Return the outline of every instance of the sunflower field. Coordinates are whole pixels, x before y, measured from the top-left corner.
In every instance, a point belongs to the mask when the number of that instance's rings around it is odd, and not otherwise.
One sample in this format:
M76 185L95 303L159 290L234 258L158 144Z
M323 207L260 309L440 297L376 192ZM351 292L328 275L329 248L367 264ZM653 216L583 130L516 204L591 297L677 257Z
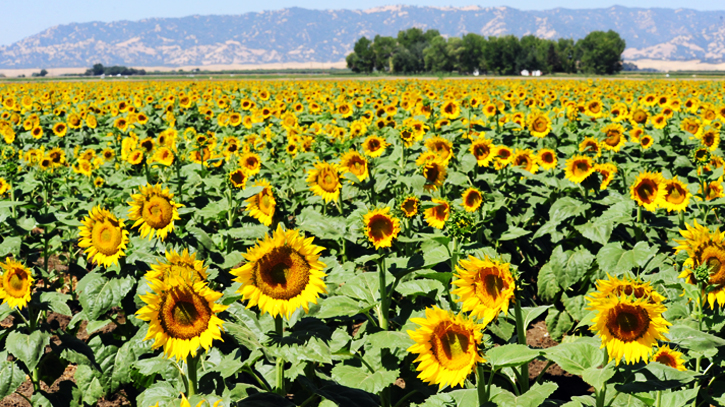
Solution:
M725 404L725 248L723 166L720 132L725 119L725 87L716 81L498 80L258 81L112 81L0 84L0 405L51 406L405 406L704 406Z

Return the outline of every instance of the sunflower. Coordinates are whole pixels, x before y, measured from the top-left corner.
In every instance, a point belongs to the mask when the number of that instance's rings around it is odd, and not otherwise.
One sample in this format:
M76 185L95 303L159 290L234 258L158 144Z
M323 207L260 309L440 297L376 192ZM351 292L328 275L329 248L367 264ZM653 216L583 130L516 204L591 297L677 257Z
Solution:
M11 308L17 308L21 309L27 305L31 298L32 290L32 285L34 281L32 274L32 270L7 256L4 263L0 262L0 266L3 272L0 278L0 299Z
M434 160L435 161L430 161L425 164L422 169L422 173L426 180L424 187L426 191L435 191L438 187L442 185L445 179L447 174L447 170L445 166L440 161Z
M68 128L66 124L61 122L60 122L53 124L52 130L54 134L58 137L63 137L66 135L67 131Z
M592 304L597 304L605 301L610 297L617 297L622 295L639 299L646 299L651 303L662 303L666 298L660 294L651 286L649 282L643 282L639 280L634 280L627 277L620 279L607 273L607 280L601 279L597 280L596 285L597 291L590 293L587 299Z
M355 175L359 181L363 181L369 177L367 160L355 150L350 150L341 157L340 170L342 174L349 172Z
M449 120L453 120L460 116L460 106L453 100L449 100L444 102L442 106L440 111L442 116L443 116Z
M683 119L680 126L682 130L691 134L694 138L698 138L702 135L703 131L703 125L699 120L694 118L690 117Z
M305 238L296 230L284 230L280 224L271 237L267 235L244 255L247 262L239 268L230 271L242 285L236 292L242 295L244 300L248 300L247 307L258 306L262 313L268 313L274 317L281 315L289 318L290 314L300 307L309 310L309 303L317 303L318 294L326 293L326 287L323 278L327 275L322 272L326 265L319 261L320 253L325 248L312 244L313 238Z
M144 158L144 154L143 150L139 149L136 149L129 153L127 161L131 164L134 165L138 165L142 163Z
M590 175L594 172L595 165L593 161L590 157L578 155L575 156L567 160L565 164L565 178L575 183L579 184L585 180Z
M158 280L167 285L175 285L192 284L198 281L206 281L207 275L203 260L196 260L196 253L191 253L186 249L179 253L172 249L165 252L165 259L158 260L156 264L152 264L150 269L144 277L148 280Z
M407 330L408 336L417 343L408 348L407 351L418 355L414 362L419 362L417 369L420 373L417 377L426 382L438 385L440 390L447 386L462 385L466 378L471 374L477 363L482 363L486 360L479 354L478 349L482 341L484 324L478 324L462 315L457 315L434 306L426 309L425 318L411 318L411 322L421 325L416 331Z
M653 116L651 120L652 124L655 129L662 129L667 126L667 118L665 115L661 114L656 114L658 115Z
M585 108L585 114L593 118L599 118L603 116L605 112L602 105L601 101L596 99L586 103Z
M221 335L223 321L216 315L229 307L215 302L224 295L214 291L207 287L206 282L202 281L172 285L153 279L149 284L153 292L141 295L141 299L146 305L137 311L137 318L149 322L148 332L143 340L154 339L153 350L163 346L165 357L173 357L180 361L186 359L190 354L193 358L197 353L199 346L207 350L211 347L214 339L222 340Z
M602 147L608 150L618 152L621 148L626 142L626 139L623 126L617 123L612 123L601 129L605 136L601 144Z
M155 153L153 157L154 161L166 166L172 165L174 160L174 155L171 149L167 147L160 147Z
M635 181L631 186L630 191L630 197L647 210L654 212L664 198L665 194L665 183L661 173L651 173L646 171L639 174Z
M605 190L612 181L614 177L617 172L617 168L615 164L611 163L605 163L603 164L598 164L594 166L594 170L602 176L602 180L600 184L600 190Z
M547 148L543 148L538 151L536 155L539 165L546 170L555 169L557 165L558 161L557 155L555 151Z
M244 170L247 175L251 176L256 174L260 172L261 166L261 159L259 155L255 153L251 152L247 152L239 158L239 163L240 167Z
M651 359L653 362L657 362L663 364L680 371L685 371L688 369L684 366L685 360L682 358L683 354L670 348L669 345L664 345L658 349Z
M0 178L0 196L4 195L9 189L10 191L11 186L4 178Z
M640 139L640 144L642 148L646 150L652 146L654 142L653 138L649 135L643 135Z
M439 136L435 136L430 138L425 141L425 146L430 152L434 153L438 160L446 166L453 156L452 151L453 146L451 142Z
M707 241L714 240L717 242L722 242L725 238L725 232L721 232L717 228L715 232L711 232L706 226L698 224L697 220L694 220L693 227L686 223L686 230L680 230L680 233L685 240L672 239L679 245L674 248L677 254L678 252L685 250L690 257L694 257L698 247L702 242Z
M400 209L407 218L410 218L414 216L418 213L419 201L417 197L413 196L406 196L402 201L400 205Z
M536 113L529 117L528 127L531 135L538 138L542 138L549 134L552 130L552 126L551 121L547 115L542 113Z
M424 217L427 224L432 227L439 229L443 229L445 223L448 219L450 214L450 204L446 200L433 198L431 202L439 204L435 206L425 210L424 213Z
M646 123L648 118L648 114L646 110L645 110L640 107L633 108L630 114L631 121L635 125L642 125Z
M314 194L322 197L325 202L337 200L340 194L341 185L339 177L339 167L336 163L318 162L314 164L314 169L310 170L307 178L307 182L311 190Z
M170 193L168 189L164 189L159 185L152 186L148 184L140 187L140 193L131 195L132 201L127 202L132 206L129 210L129 219L136 221L132 227L140 226L140 235L145 238L148 234L150 240L156 234L162 241L174 228L174 220L180 220L178 209L184 205L173 202L174 193Z
M476 158L478 166L488 167L491 162L495 157L494 150L494 146L491 140L484 138L480 138L472 142L470 149L471 154Z
M509 302L514 298L515 282L509 269L509 263L499 262L486 257L482 260L470 255L467 260L460 260L456 268L455 279L452 283L456 288L450 292L458 296L455 302L462 302L462 312L470 312L472 316L483 320L486 325L502 312L506 312L509 306Z
M266 179L261 179L256 181L254 185L263 187L262 191L245 200L247 204L246 209L250 214L253 217L266 226L270 226L275 213L276 203L271 185Z
M623 357L628 365L642 361L647 361L658 340L667 340L664 336L668 331L669 323L662 317L662 313L666 311L666 307L660 303L653 303L647 298L636 298L623 295L617 296L612 295L599 302L591 303L587 309L597 311L596 315L592 320L593 324L589 329L596 332L602 341L602 347L606 347L609 357L609 361L614 360L617 366Z
M363 223L365 227L365 233L369 241L374 245L375 249L387 247L391 247L393 239L397 237L400 231L400 221L395 217L390 215L390 208L386 207L381 209L375 209L367 213L363 218Z
M85 252L89 255L90 260L102 265L107 268L118 262L119 258L126 255L122 251L126 249L129 241L128 233L122 219L118 219L109 211L98 206L92 208L88 216L82 220L82 226L79 227L79 233L80 237L78 246L82 248L86 248Z
M665 180L665 193L664 198L661 202L661 204L668 212L673 211L685 211L688 205L690 198L692 195L688 189L686 184L678 180L676 176L671 180Z
M713 310L716 302L722 307L725 307L725 243L722 238L722 234L714 234L709 234L707 238L700 241L691 257L685 263L680 278L687 278L689 283L695 283L694 279L693 270L700 266L705 265L710 267L708 284L716 287L707 292L707 302Z
M375 135L367 136L362 145L363 151L364 154L372 158L380 157L385 151L388 145L385 139Z
M248 179L248 175L241 169L236 169L229 172L228 177L231 184L234 188L239 189L246 189L246 183Z
M723 178L722 176L716 180L711 181L707 183L707 193L704 198L709 201L709 200L713 200L718 198L725 197L725 190L723 187ZM702 196L704 193L701 186L699 192Z
M579 151L588 154L592 154L596 158L600 157L602 153L601 143L597 139L590 137L586 137L579 145Z
M708 129L701 136L700 140L703 146L707 148L711 151L715 151L719 147L720 139L720 135L718 130L714 129Z
M518 150L518 148L514 153L511 161L512 165L520 168L534 175L538 170L538 163L536 157L533 152L529 149Z
M473 187L469 187L462 195L462 205L467 212L473 212L477 210L481 205L483 201L483 197L480 191Z

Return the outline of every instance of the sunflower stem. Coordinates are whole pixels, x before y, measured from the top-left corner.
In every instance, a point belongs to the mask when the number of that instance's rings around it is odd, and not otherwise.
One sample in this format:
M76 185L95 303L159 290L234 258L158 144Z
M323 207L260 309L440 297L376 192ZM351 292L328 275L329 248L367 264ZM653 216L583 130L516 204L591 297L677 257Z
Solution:
M526 334L522 312L520 302L520 298L517 297L515 300L515 310L516 326L518 341L519 344L526 346L527 344L526 338ZM520 366L521 370L520 375L520 383L521 395L529 390L529 376L528 363L525 363Z
M197 375L197 368L198 358L189 354L186 359L187 365L187 379L188 381L187 398L197 394L197 382L198 384Z
M482 364L478 362L476 369L477 374L477 378L476 385L477 383L478 404L479 406L487 403L489 398L488 391L488 387L485 382L484 377L484 369Z
M385 259L382 251L379 251L381 257L380 258L378 264L379 277L380 303L378 308L379 312L378 313L379 327L385 331L388 331L388 317L389 309L386 279Z
M276 363L276 393L284 397L286 394L284 379L284 362L285 364L284 358L278 357ZM275 331L280 340L283 338L284 331L283 330L283 320L281 315L277 315L275 318Z
M661 391L657 391L656 394L656 398L655 407L661 407Z

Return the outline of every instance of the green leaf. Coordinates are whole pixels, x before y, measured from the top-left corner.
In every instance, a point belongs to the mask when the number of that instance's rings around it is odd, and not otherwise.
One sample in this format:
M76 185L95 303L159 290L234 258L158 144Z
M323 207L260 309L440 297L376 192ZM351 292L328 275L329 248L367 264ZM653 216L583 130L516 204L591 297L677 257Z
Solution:
M239 199L246 199L251 197L263 191L264 187L262 186L250 186L237 193L236 198Z
M514 226L511 226L498 240L503 241L514 240L520 237L525 236L531 233L531 231L526 230L522 228Z
M595 257L590 252L584 248L580 248L572 253L568 251L565 253L570 254L568 258L561 269L554 268L554 272L562 289L567 289L580 281L586 274L591 264Z
M250 350L258 349L263 348L261 344L255 333L245 325L242 323L235 323L226 321L224 325L225 330L236 339L239 344L244 346Z
M200 245L204 247L208 250L214 250L216 247L213 241L209 235L203 230L197 227L193 226L187 226L186 230L193 236Z
M129 293L134 286L135 280L132 276L122 277L115 277L110 279L95 272L88 274L78 282L79 300L87 317L91 321L96 320L112 307L120 303L123 298Z
M532 238L537 238L549 233L553 233L561 222L571 217L575 217L585 212L590 206L590 204L586 204L569 197L565 197L557 200L552 205L549 210L549 219L535 234Z
M533 307L525 307L521 308L522 317L524 321L524 329L528 328L528 326L548 309L552 306L546 304L545 306Z
M444 288L443 284L437 280L427 279L416 279L414 280L410 280L399 284L396 288L397 291L404 296L409 297L420 295L426 295L437 292L443 292Z
M598 367L604 363L606 356L598 346L589 341L580 340L572 343L563 343L557 346L549 348L544 351L547 358L556 363L564 370L574 375L582 375L587 368L594 367Z
M364 302L367 306L371 307L376 305L380 299L379 295L379 272L370 272L368 273L363 273L355 277L348 283L339 289L339 293Z
M157 382L145 390L137 397L136 402L137 406L153 406L157 404L160 406L170 405L171 402L179 398L179 390L173 387L171 383L163 381L165 382Z
M74 375L75 382L82 395L82 401L86 404L93 405L105 394L103 386L93 370L87 365L78 366Z
M596 259L602 272L618 276L625 272L629 271L636 267L637 263L632 252L623 249L620 242L616 242L612 243L609 243L602 247L597 254Z
M691 382L696 378L697 374L691 371L680 371L660 363L651 363L634 372L634 381L620 386L622 392L626 392L639 393L653 391L660 391L670 389L677 389Z
M607 366L601 369L596 367L590 367L584 370L582 375L582 379L596 389L599 390L603 389L606 384L615 374L615 370L612 364L608 364Z
M399 375L399 370L379 370L374 373L371 372L364 367L357 367L339 364L332 368L331 374L332 378L337 382L342 385L359 389L372 393L378 393L395 382Z
M70 295L57 292L54 291L50 292L45 292L41 293L40 298L41 302L47 303L51 311L55 312L62 315L69 316L73 315L70 308L66 303L72 298Z
M360 306L358 301L346 296L333 296L322 300L320 310L315 313L314 316L325 319L327 318L342 317L352 317L362 312L364 309Z
M421 404L420 407L479 407L477 389L460 389L444 393L438 393L426 399L425 403Z
M392 331L382 331L367 336L367 342L374 346L372 347L393 349L394 348L405 350L415 343L407 333Z
M497 370L502 368L519 366L532 360L541 355L541 351L532 349L527 346L519 344L508 344L506 345L498 346L491 349L485 354L485 359Z
M14 331L9 334L6 340L6 346L7 350L24 363L28 370L32 372L39 362L45 352L45 347L49 344L50 334L45 332L35 331L29 335L24 334Z
M540 297L546 301L550 302L554 300L558 294L562 291L558 283L556 275L553 269L553 263L550 261L542 266L539 272L537 282L538 287L537 290ZM561 249L559 245L556 250Z
M20 249L22 242L22 238L19 236L10 236L12 237L7 237L3 239L2 243L0 243L0 256L5 256L11 254L15 256L19 256Z
M4 399L7 396L14 393L17 388L25 381L25 374L21 368L17 366L13 361L3 360L0 363L0 400Z
M310 233L316 237L321 239L338 240L344 237L346 232L346 221L342 218L325 216L316 211L312 206L305 207L297 218L297 224L299 229Z
M725 345L725 339L703 332L685 325L677 324L671 327L667 335L670 339L670 342L677 344L682 347L700 352L702 352Z
M566 333L573 328L573 322L567 311L560 311L555 308L550 308L546 320L546 326L552 339L556 341L560 341L565 333Z
M536 383L525 393L523 395L517 396L510 392L502 389L492 397L492 401L500 407L522 407L539 406L559 387L555 383L547 382L543 384Z
M204 208L197 211L196 212L200 217L205 218L209 218L214 219L225 213L229 210L229 207L227 199L221 199L223 200L208 203Z
M614 227L612 222L591 221L581 225L575 226L575 229L579 231L583 236L592 241L599 244L606 245L609 240Z

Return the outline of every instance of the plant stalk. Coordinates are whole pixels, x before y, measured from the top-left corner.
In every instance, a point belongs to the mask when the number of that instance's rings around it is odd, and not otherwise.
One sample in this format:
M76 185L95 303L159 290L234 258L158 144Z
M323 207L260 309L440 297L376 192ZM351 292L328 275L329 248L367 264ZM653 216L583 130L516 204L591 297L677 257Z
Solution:
M515 310L516 326L518 341L519 344L526 346L527 344L526 337L526 333L522 313L520 302L520 298L515 298ZM521 375L520 382L521 395L529 390L529 376L528 363L525 363L520 366L521 370L520 373Z
M286 396L286 392L284 378L284 362L285 364L284 358L278 357L276 363L276 393L282 396ZM278 336L282 339L284 333L283 330L283 320L281 315L277 315L275 318L275 331Z
M380 252L381 256L378 263L380 299L380 304L378 308L379 312L378 313L379 327L387 332L389 326L388 323L389 306L386 279L385 259L381 250Z
M187 397L188 398L196 394L198 389L197 386L198 381L197 377L197 373L198 357L190 354L186 358L187 366L187 378L188 382Z

